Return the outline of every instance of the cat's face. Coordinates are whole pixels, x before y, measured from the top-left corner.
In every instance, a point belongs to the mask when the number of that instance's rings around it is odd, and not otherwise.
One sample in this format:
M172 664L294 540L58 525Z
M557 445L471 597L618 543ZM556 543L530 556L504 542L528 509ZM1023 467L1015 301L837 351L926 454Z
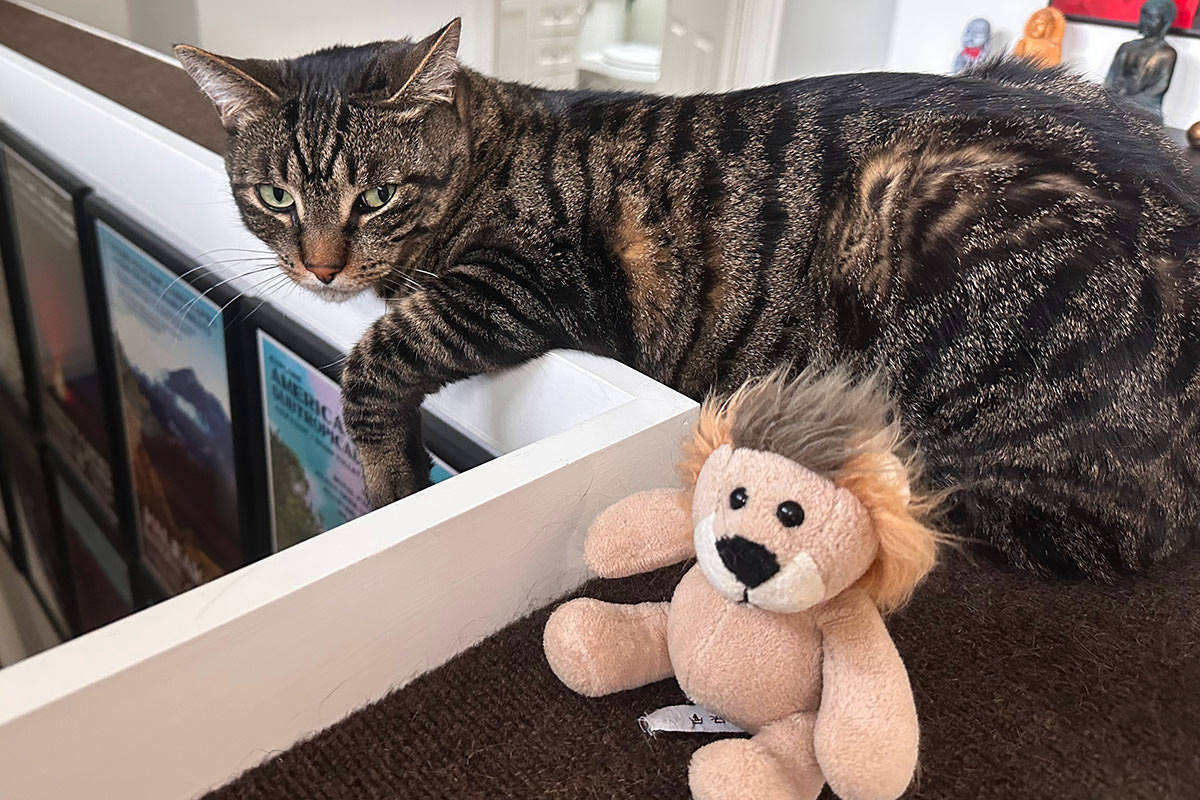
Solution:
M233 60L185 46L176 49L181 61L216 106L228 133L226 163L233 193L247 227L278 254L280 268L298 284L331 300L343 300L370 288L388 296L405 293L415 282L410 274L427 232L446 214L459 187L468 152L466 134L455 103L456 55L459 25L457 20L422 42L384 42L352 48L334 48L289 61Z

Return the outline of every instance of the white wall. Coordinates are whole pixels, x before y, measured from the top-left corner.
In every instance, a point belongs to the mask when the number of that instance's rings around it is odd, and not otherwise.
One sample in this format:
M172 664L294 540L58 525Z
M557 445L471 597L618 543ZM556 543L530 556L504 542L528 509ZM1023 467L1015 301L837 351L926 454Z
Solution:
M780 81L816 75L884 69L898 0L841 0L835 3L806 0L785 0L774 79Z
M962 30L971 17L984 16L992 23L993 33L1002 36L1012 46L1020 36L1028 15L1045 4L1031 0L990 0L986 3L965 4L958 0L896 0L896 10L886 65L888 69L947 73L959 46ZM1122 28L1069 21L1063 44L1064 62L1096 81L1103 80L1118 45L1137 36L1136 32ZM1179 55L1171 86L1164 98L1164 115L1167 126L1185 128L1200 118L1200 38L1170 36L1168 40L1176 49Z
M27 4L39 7L116 35L128 38L130 30L127 0L33 0Z
M143 45L165 53L170 53L173 45L179 43L195 43L198 37L196 9L194 0L128 0L129 10L129 38Z
M495 0L323 0L31 0L33 5L167 53L174 43L190 43L234 57L289 57L334 44L356 44L403 37L423 38L457 16L464 18L459 55L469 65L490 73L494 66Z
M663 43L666 20L666 0L636 0L630 10L628 24L628 40L658 45Z
M456 16L463 18L460 58L469 65L487 71L493 66L495 3L490 0L443 0L433 3L422 0L336 0L196 0L199 46L233 57L288 57L335 44L359 44L377 40L409 37L421 38L435 31Z

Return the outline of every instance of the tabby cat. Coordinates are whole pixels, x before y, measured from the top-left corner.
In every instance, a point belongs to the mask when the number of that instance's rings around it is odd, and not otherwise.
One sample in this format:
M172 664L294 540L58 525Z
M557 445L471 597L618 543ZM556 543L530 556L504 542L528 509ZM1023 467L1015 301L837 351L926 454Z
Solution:
M881 73L824 77L724 94L683 97L545 90L491 79L457 64L458 20L426 39L327 49L289 61L235 60L181 45L178 57L217 107L228 134L227 167L246 226L278 253L281 268L299 284L335 301L370 288L392 299L390 311L361 338L344 369L345 418L361 451L372 501L379 505L420 488L429 469L418 431L418 403L447 382L515 365L558 347L612 356L695 398L783 364L847 364L885 371L934 482L960 486L949 512L952 528L1025 569L1101 579L1141 568L1192 541L1200 518L1200 439L1197 435L1200 195L1186 164L1151 123L1065 72L1000 61L959 77Z

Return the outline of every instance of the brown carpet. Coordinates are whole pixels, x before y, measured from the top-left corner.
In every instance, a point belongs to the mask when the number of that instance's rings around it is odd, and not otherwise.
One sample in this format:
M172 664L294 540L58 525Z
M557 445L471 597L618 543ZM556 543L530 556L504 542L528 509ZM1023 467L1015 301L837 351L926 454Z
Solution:
M932 800L1039 798L1195 800L1200 792L1200 555L1194 551L1142 578L1107 586L1043 582L953 557L929 579L910 606L890 620L890 628L909 669L922 722L922 763L919 781L907 796ZM207 800L342 798L687 798L686 761L693 750L710 739L701 735L643 735L635 721L642 713L683 699L673 680L598 700L580 698L562 687L547 669L539 643L548 608L516 623L433 672L208 795ZM620 602L666 597L682 570L675 568L656 575L593 583L585 593Z

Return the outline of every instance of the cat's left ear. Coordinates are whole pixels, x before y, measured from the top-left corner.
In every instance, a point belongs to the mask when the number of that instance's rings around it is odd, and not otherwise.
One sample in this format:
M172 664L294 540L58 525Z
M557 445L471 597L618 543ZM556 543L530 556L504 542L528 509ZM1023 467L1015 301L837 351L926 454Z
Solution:
M223 126L229 131L235 130L240 122L258 112L266 112L278 107L281 98L268 84L279 80L279 68L276 62L257 60L242 60L223 57L190 45L176 45L174 51L181 64L212 102L220 115Z
M457 54L460 39L461 19L457 18L410 49L394 63L387 65L389 76L389 103L406 102L453 102L458 65Z

